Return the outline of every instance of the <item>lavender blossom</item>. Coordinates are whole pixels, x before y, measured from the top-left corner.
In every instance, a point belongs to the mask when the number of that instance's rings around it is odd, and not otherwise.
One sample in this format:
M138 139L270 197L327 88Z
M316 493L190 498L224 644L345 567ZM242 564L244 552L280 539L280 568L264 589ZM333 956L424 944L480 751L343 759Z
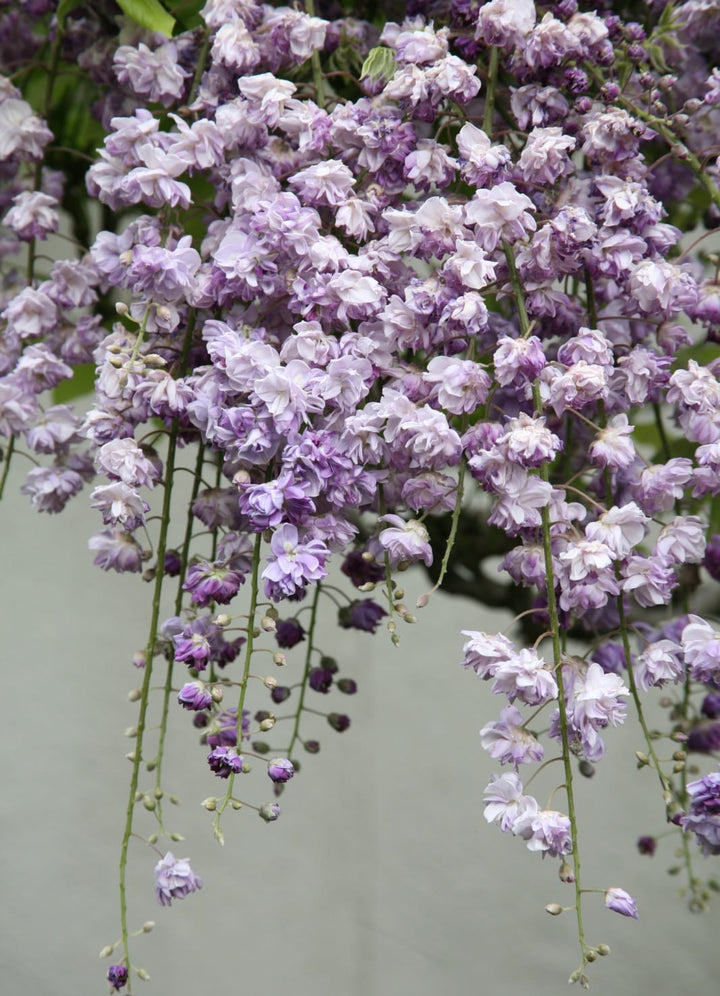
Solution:
M189 859L176 859L172 853L168 851L155 867L155 892L158 902L164 906L170 906L173 899L181 899L202 888L202 880L194 874L189 863Z

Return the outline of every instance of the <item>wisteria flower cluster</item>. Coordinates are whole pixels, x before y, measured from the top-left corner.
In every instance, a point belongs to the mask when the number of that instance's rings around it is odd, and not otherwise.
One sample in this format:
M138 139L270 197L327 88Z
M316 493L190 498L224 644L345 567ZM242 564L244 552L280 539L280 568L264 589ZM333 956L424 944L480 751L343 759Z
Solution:
M104 948L110 991L126 991L147 974L133 962L125 890L130 847L149 821L157 902L169 906L203 886L188 860L160 848L181 838L165 829L163 765L169 711L182 708L207 760L213 833L221 843L229 809L276 822L285 786L321 746L305 725L311 711L341 734L351 723L341 704L358 686L316 642L319 613L333 612L342 628L399 639L403 623L425 622L438 586L511 611L513 620L502 633L466 630L461 664L504 700L479 733L495 769L485 789L485 819L557 864L567 902L548 902L550 915L572 911L578 927L579 963L569 980L588 987L587 967L610 949L585 938L581 909L599 893L608 910L636 919L643 909L621 886L581 881L575 781L592 775L614 726L638 718L638 763L660 782L659 821L681 845L690 908L705 908L713 887L704 862L720 849L720 630L715 618L720 564L720 262L707 236L720 227L720 6L710 3L465 0L363 8L365 20L307 0L303 8L240 0L188 3L31 1L0 9L0 494L17 455L33 463L22 488L34 509L55 514L82 491L100 518L88 545L100 570L139 573L152 590L148 640L132 662L141 672L127 811L120 858L120 939ZM428 572L435 586L409 610L398 576L414 564ZM645 719L649 700L666 710L662 734ZM41 244L60 237L67 252L51 263ZM326 581L334 562L348 579L347 592ZM653 854L658 840L648 833L637 844L641 854ZM542 771L548 795L530 794L530 782ZM189 501L176 476L193 466ZM68 94L83 113L68 121ZM90 403L71 404L88 385Z

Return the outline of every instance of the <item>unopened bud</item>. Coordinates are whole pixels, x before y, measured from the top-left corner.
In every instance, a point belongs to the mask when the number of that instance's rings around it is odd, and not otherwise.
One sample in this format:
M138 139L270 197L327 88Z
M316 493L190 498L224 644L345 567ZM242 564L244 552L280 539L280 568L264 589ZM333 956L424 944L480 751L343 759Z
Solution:
M263 679L263 683L267 688L272 690L277 687L278 683L277 679L272 676L268 676Z
M564 911L563 907L557 903L548 903L544 908L547 913L553 916L557 916L563 913Z
M677 731L670 735L670 739L677 743L686 743L688 739L688 735L681 731Z
M221 702L223 698L223 691L221 687L217 686L213 686L210 690L210 694L213 701L217 703Z
M241 809L243 805L239 800L236 800L234 798L231 802L231 806L233 810L237 811Z
M149 933L154 929L155 925L155 921L147 921L143 923L141 928L144 933Z
M170 795L169 797L169 801L174 805L178 805L180 801L178 797L174 795Z
M132 751L134 752L130 752L125 755L126 759L130 761L130 762L134 762L136 759L136 752Z
M368 581L359 586L358 590L362 592L371 592L375 590L376 586L375 582Z
M151 846L152 845L156 844L159 839L159 835L156 833L152 833L148 838L148 842Z
M429 601L430 596L426 592L417 598L416 602L416 606L418 609L426 607Z
M156 807L156 800L153 798L148 796L144 796L143 801L144 808L149 811L153 811Z
M277 652L273 654L273 661L276 666L285 666L287 663L287 659L285 655L281 652Z
M229 626L232 620L230 616L226 613L221 613L216 616L214 621L217 626L224 627Z
M609 945L605 943L600 943L596 949L599 956L604 957L610 954L611 950Z
M164 794L163 790L159 787L156 787L153 794L157 800L162 799Z
M639 769L650 764L650 760L648 755L643 752L638 750L635 753L637 760L637 765Z
M117 314L123 317L127 316L129 313L129 309L127 303L120 301L116 303L115 308Z
M404 623L411 624L417 623L417 618L414 614L407 612L403 616Z
M587 962L592 963L597 960L598 954L594 947L587 950L585 955Z
M575 880L573 869L567 862L563 860L559 869L559 877L562 882L566 884L572 884Z
M212 812L216 810L217 806L217 799L214 797L209 797L202 801L201 805L207 810Z
M148 972L142 968L136 968L136 973L139 978L144 981L150 981L150 976Z
M169 835L171 840L174 842L181 842L185 840L184 836L178 833L174 832Z
M117 947L117 942L116 944L110 945L105 946L99 953L98 957L102 959L106 958L111 956Z
M126 728L124 736L128 738L135 738L138 732L137 727L133 726Z
M157 766L157 762L154 760L152 760L146 763L146 769L149 773L150 772L154 771Z
M684 770L685 766L685 761L678 761L673 766L673 773L678 773Z
M260 623L262 629L267 632L275 632L277 628L275 620L266 615L261 618Z
M672 756L674 761L682 761L686 760L687 756L687 752L683 750L679 750L674 752Z
M272 729L276 721L275 716L271 715L261 721L259 725L261 731L266 732Z
M134 689L128 692L128 697L129 701L134 702L138 701L141 697L142 692L138 689Z

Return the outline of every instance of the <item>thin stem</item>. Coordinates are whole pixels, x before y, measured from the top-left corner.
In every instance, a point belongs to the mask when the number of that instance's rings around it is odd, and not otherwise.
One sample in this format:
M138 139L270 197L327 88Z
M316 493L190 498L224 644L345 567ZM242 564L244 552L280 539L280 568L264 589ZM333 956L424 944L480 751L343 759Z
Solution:
M319 599L321 590L321 584L317 582L311 609L311 616L307 636L307 646L304 671L301 686L300 695L293 728L287 753L290 759L292 751L299 736L300 721L311 667L311 659L314 648L313 643Z
M492 137L492 123L494 111L495 96L499 61L499 48L493 45L490 50L485 106L482 125L482 130L490 137Z
M258 602L258 587L260 556L262 543L262 533L257 533L255 541L252 564L250 609L248 614L247 637L244 662L243 674L239 683L240 691L237 709L236 738L238 753L241 749L242 735L242 717L247 688L254 645L255 631L255 619ZM229 775L226 795L218 807L213 822L213 829L217 840L223 844L223 836L220 827L220 820L223 813L232 799L234 782L236 775L234 771Z
M15 440L15 436L10 436L6 445L3 460L2 474L0 477L0 501L2 498L5 485L9 472L12 455L14 450Z
M311 57L311 63L313 79L316 92L316 102L321 108L325 108L326 98L324 81L320 59L319 51L314 48ZM305 0L305 6L308 16L315 17L315 9L314 0Z
M192 508L200 487L204 454L204 446L199 443L191 496L189 501L185 533L180 557L181 561L174 608L175 615L179 616L181 611L184 591L183 586L187 570L189 551L193 528L194 518ZM156 761L156 789L161 790L162 776L162 769L166 736L170 697L172 690L172 683L174 663L174 654L171 652L168 662L164 687L160 728ZM160 799L158 799L156 812L162 828L162 812ZM162 565L158 562L158 570L163 570Z
M127 922L126 877L129 841L132 834L133 818L138 784L152 675L154 654L159 622L164 571L158 569L155 579L149 635L146 650L146 660L140 702L132 770L119 868L120 904L122 942L126 965L130 970L129 939ZM158 565L164 562L169 527L174 467L179 429L176 419L171 429L165 468L165 484L160 531L157 547ZM128 981L128 994L132 993L130 975Z

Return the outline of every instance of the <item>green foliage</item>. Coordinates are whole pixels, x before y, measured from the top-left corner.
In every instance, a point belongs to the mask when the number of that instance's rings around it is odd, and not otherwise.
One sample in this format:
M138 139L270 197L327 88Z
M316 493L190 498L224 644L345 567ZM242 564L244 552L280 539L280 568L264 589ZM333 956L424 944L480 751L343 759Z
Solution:
M158 0L117 0L118 4L125 14L140 26L152 31L158 32L170 38L175 27L175 20Z

